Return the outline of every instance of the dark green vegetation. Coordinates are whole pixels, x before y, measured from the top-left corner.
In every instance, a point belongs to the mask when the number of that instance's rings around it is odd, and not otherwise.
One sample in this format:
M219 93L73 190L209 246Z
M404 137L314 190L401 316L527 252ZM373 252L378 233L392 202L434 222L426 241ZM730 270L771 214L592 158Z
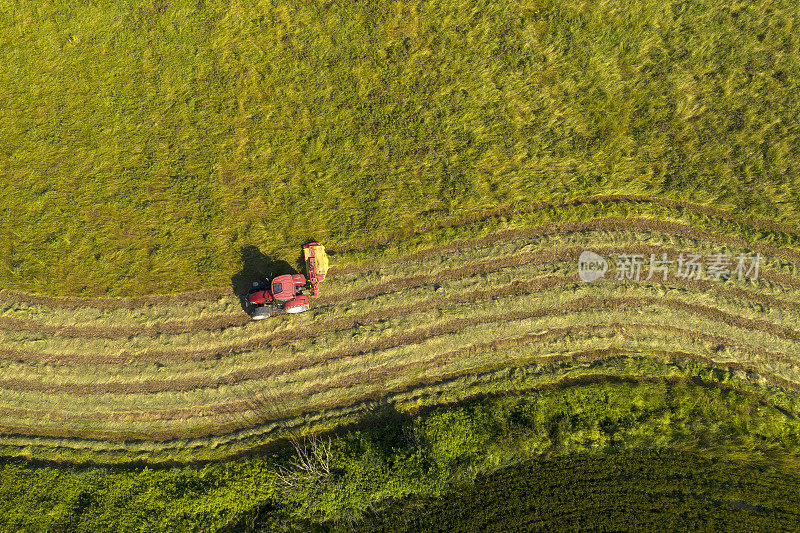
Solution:
M502 208L600 193L639 193L688 199L797 224L800 191L796 118L799 112L798 3L788 0L765 3L649 0L632 6L618 1L340 2L231 2L185 0L53 2L16 0L0 8L0 286L60 294L142 294L227 284L244 246L255 245L284 259L293 258L301 241L311 237L333 244L384 237L426 224Z
M462 511L490 525L492 520L518 520L515 516L533 503L539 511L525 514L534 523L565 519L563 504L588 520L608 510L608 520L617 520L625 505L652 506L653 513L677 502L683 513L670 522L676 525L706 523L720 514L716 506L730 511L723 525L754 524L773 528L796 514L797 468L800 451L800 423L794 415L782 412L754 396L723 389L711 381L701 385L662 381L651 383L596 383L535 393L476 401L403 419L388 409L378 409L372 427L351 431L331 441L330 477L318 483L311 479L289 491L276 482L277 465L289 464L289 452L183 469L117 469L35 468L12 462L2 466L0 494L2 524L5 529L44 529L74 531L123 530L173 531L255 525L270 531L286 527L347 529L347 523L362 531L374 523L434 524L430 506L446 519L441 526L448 528ZM476 479L489 507L468 504L469 483ZM447 493L457 506L445 511L432 499ZM398 499L422 497L428 508L417 503L401 511ZM548 492L531 502L514 489ZM639 494L630 492L643 477L651 478ZM582 511L576 495L585 494L590 504ZM490 498L505 499L505 489L512 498L499 507ZM506 517L488 514L490 508L509 511ZM675 456L670 450L692 451L692 455ZM567 472L559 478L552 475L554 469ZM652 515L640 513L643 520L657 519Z
M549 459L538 459L476 479L475 484L456 489L439 498L415 498L395 504L361 527L359 531L461 531L465 532L510 531L571 531L580 530L603 531L690 531L695 530L734 531L793 531L800 518L800 475L759 465L705 458L692 453L669 451L630 451L598 456L570 455Z

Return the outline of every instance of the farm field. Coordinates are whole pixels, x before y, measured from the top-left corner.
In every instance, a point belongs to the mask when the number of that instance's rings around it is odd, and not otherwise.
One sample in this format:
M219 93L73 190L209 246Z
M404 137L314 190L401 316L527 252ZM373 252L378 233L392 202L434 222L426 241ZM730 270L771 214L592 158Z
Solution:
M719 515L715 505L738 501L743 511L726 517L762 527L776 526L796 513L796 482L800 433L796 417L752 394L744 394L719 381L721 374L707 373L704 380L592 379L559 384L540 391L482 398L404 418L389 405L378 406L369 413L370 424L338 435L330 443L331 465L338 470L332 479L312 477L289 490L278 481L281 466L291 459L292 449L188 468L82 468L65 465L32 468L10 460L0 466L0 500L4 527L11 530L67 528L76 531L141 529L171 531L194 527L227 531L335 530L342 531L380 529L388 520L400 526L410 519L430 520L433 516L413 504L414 498L430 502L432 512L447 497L456 497L463 512L501 519L509 509L525 512L529 503L515 489L548 490L554 498L576 490L586 497L568 504L579 515L596 513L609 504L608 495L635 485L642 472L651 472L649 480L640 484L653 506L669 517L668 504L683 495L685 509L704 507L699 516L692 512L682 520L697 524ZM496 515L465 501L472 488L484 490L489 498L506 496ZM534 465L564 469L565 476L519 483L532 456ZM539 517L548 515L550 496L542 495ZM609 476L624 477L624 485L604 486ZM487 487L486 478L499 480L501 487ZM683 481L677 489L668 485L676 476ZM612 513L606 519L610 525L619 519ZM46 506L48 513L35 512Z
M0 6L0 492L0 531L253 531L427 529L473 516L472 527L548 527L564 520L558 501L583 495L563 512L620 529L629 527L610 500L680 508L680 517L641 512L641 525L782 530L796 521L797 506L774 498L793 489L800 467L800 64L800 8L795 2L556 0L346 2L145 0L16 1ZM301 270L300 246L311 240L325 244L331 268L308 312L253 321L246 311L246 290L270 272ZM479 490L508 503L483 512L465 503ZM532 511L524 490L554 493ZM677 489L649 479L673 472ZM563 483L542 479L562 468Z
M769 529L784 531L786 525L798 520L798 511L792 498L771 499L766 486L788 495L795 493L797 480L788 473L749 468L735 463L725 463L688 454L640 452L605 458L578 456L532 461L508 471L482 477L474 486L462 487L448 494L448 499L420 499L404 506L398 503L362 531L396 531L449 529L462 531L529 530L551 529L558 530L590 529L594 528L651 530L665 527L669 529L692 529L699 525L717 529ZM489 504L479 509L473 504L478 497Z
M676 363L691 361L735 369L744 384L754 377L791 391L800 390L800 329L798 250L755 241L744 247L742 238L712 233L673 221L631 218L597 218L571 225L522 227L465 241L452 241L448 249L429 248L382 262L344 262L361 251L337 253L345 266L331 268L323 293L310 312L294 317L282 315L265 322L249 322L232 292L190 302L98 300L95 308L62 298L3 292L0 349L2 356L2 443L6 454L57 460L151 462L221 458L286 436L288 430L303 427L320 430L353 421L375 401L390 402L405 410L454 401L491 390L509 391L598 372L598 362L608 361L607 374L645 376L652 368L625 363L629 358L658 360L663 375L688 373ZM623 253L675 257L679 254L762 254L756 279L705 280L683 279L675 274L637 281L611 276L588 284L580 280L577 269L580 250L591 250L611 258Z
M507 212L597 195L636 195L697 204L790 227L800 225L798 181L797 3L789 0L764 3L650 0L633 5L616 0L595 3L548 0L455 2L300 2L159 0L93 1L79 4L16 0L0 8L3 67L0 73L1 193L0 283L5 288L60 295L120 296L183 291L227 284L239 261L240 248L257 244L267 256L294 257L301 241L312 239L342 248L357 240L399 241L415 231L492 212Z

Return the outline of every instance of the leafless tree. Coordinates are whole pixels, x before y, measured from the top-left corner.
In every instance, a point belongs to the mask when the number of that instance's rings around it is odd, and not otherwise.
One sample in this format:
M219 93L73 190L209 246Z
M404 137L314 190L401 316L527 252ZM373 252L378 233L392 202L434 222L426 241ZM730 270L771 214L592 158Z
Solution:
M295 451L295 456L290 459L288 467L283 465L278 465L277 478L283 486L289 489L295 489L310 484L318 487L326 484L330 477L331 443L330 438L324 439L315 435L309 437L305 435L300 441L293 432L289 439Z

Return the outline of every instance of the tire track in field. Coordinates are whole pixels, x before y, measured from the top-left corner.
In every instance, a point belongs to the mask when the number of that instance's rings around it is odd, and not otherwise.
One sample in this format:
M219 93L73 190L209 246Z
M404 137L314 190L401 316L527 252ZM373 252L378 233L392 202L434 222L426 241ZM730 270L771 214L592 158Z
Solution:
M213 287L184 292L130 297L64 297L33 293L8 289L0 289L0 300L12 300L31 305L40 305L44 307L66 309L74 309L87 307L104 310L133 309L166 304L179 305L188 302L215 300L232 294L231 287Z
M740 350L759 356L766 360L788 362L783 354L768 351L755 346L745 345L731 338L668 325L644 323L603 323L555 328L539 333L528 333L514 337L506 337L452 350L425 360L353 372L326 382L320 382L301 390L297 390L275 397L279 401L289 401L326 391L333 388L348 388L371 380L398 377L407 370L432 367L444 362L508 348L546 342L572 335L590 333L599 339L606 339L620 336L624 338L636 339L628 335L628 331L653 331L720 346L733 346ZM92 412L71 412L0 407L0 415L17 416L29 418L51 418L57 420L90 420L131 421L177 420L205 416L229 415L254 410L252 400L236 400L229 402L214 404L198 405L188 408ZM800 365L800 360L790 360L791 365ZM552 356L536 356L543 360ZM606 332L606 335L599 335L598 332ZM307 409L313 410L314 406L310 405Z
M649 297L630 297L599 299L592 296L586 296L556 306L524 311L515 311L506 314L453 320L433 326L381 337L373 341L366 341L326 352L321 356L302 355L290 361L234 371L216 378L200 377L177 379L150 379L133 382L86 383L56 383L14 378L0 380L0 388L46 392L66 392L71 394L136 393L181 392L201 388L211 388L243 382L311 367L332 361L417 343L430 338L455 333L474 326L499 322L515 321L560 314L564 311L577 311L587 309L610 309L621 305L634 306L661 306L707 317L741 329L762 332L793 341L800 341L800 331L777 325L761 319L751 319L728 313L713 307L668 299ZM786 357L787 362L795 359Z
M110 326L74 325L64 326L43 324L33 320L4 317L0 317L0 330L15 331L26 331L51 335L61 337L76 338L128 339L140 335L157 336L167 334L173 335L203 331L217 331L235 327L241 327L249 324L252 320L247 314L229 315L215 317L207 317L189 321L167 321L147 326Z
M506 256L500 259L488 259L456 267L446 268L433 273L394 279L335 296L321 296L315 309L319 310L332 307L342 302L362 300L424 286L442 281L452 281L479 275L484 275L524 264L543 264L574 260L588 246L575 246L570 248L541 250L534 252L525 252ZM0 317L0 329L41 333L62 337L81 338L131 338L137 335L153 335L191 333L199 331L220 331L233 327L241 327L251 322L248 316L244 313L227 317L212 317L177 323L169 321L151 326L128 327L64 326L47 326L28 320ZM592 248L602 254L612 253L623 249L626 253L647 254L669 253L675 255L682 250L654 244L641 244L630 246L609 245ZM763 269L760 273L761 279L800 289L800 280ZM800 301L780 300L772 298L773 306L789 309L800 309ZM15 351L4 352L0 348L0 356L29 360L34 354ZM125 351L109 362L138 359L132 352ZM239 351L245 349L238 344L232 344L232 350ZM759 298L755 292L747 292L747 298ZM159 359L168 358L158 352L153 352Z

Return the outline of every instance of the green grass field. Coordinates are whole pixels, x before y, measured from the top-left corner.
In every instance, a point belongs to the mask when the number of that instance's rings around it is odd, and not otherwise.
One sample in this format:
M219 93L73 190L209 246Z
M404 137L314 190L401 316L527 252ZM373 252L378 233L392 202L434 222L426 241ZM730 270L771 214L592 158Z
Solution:
M227 284L244 246L257 245L264 253L291 260L303 239L314 238L335 245L357 239L380 238L439 221L495 210L600 193L640 193L700 202L796 226L800 222L796 118L799 110L797 6L794 2L685 3L656 0L641 3L515 2L172 2L16 2L2 6L0 93L2 212L0 282L5 287L55 294L122 295L175 291Z
M781 411L763 398L726 388L709 373L706 381L655 380L578 381L534 393L480 399L447 409L438 409L411 417L400 416L389 406L375 405L368 426L342 433L331 442L333 476L318 485L312 480L291 491L279 483L276 475L290 454L285 451L190 468L150 469L77 468L44 466L33 468L10 460L0 466L0 523L7 530L58 530L81 531L119 530L180 531L193 529L239 531L366 531L388 519L400 525L411 517L431 521L418 506L402 507L418 498L433 502L430 507L444 506L442 526L455 519L450 514L485 516L490 509L468 501L473 481L478 483L486 498L504 499L500 509L528 510L525 497L503 498L503 491L518 485L510 482L487 491L485 478L516 479L529 460L565 470L556 480L551 474L529 477L529 486L551 485L550 496L538 495L541 515L558 512L550 498L565 498L561 508L590 514L610 503L605 495L639 485L652 511L667 520L672 499L686 499L685 506L705 508L705 515L717 515L707 500L740 501L759 512L740 512L737 519L774 530L797 515L796 487L800 432L796 417ZM443 495L452 499L454 491L459 496L455 508L435 499ZM682 516L687 525L703 523L703 514ZM620 528L622 518L611 513L605 519ZM572 470L585 461L594 466L583 472ZM622 488L612 480L628 471ZM652 472L646 482L636 472L643 469ZM643 496L626 495L632 506ZM568 495L576 491L585 495L576 501ZM678 487L669 483L680 478Z
M791 491L800 467L800 169L800 7L795 2L563 1L389 2L14 0L0 6L0 523L2 531L339 531L451 527L502 527L549 529L563 519L558 502L582 494L570 513L616 530L657 523L683 528L792 529L798 509L774 496ZM603 254L761 254L759 279L580 282L576 259L584 248ZM309 312L254 323L242 308L242 291L271 264L296 265L303 242L325 243L332 268ZM290 488L279 481L298 454L286 438L322 434L331 436L331 474ZM637 524L618 517L615 499L678 512L642 513ZM477 490L505 503L493 514L467 504ZM670 471L692 490L652 482L634 495L629 488ZM551 493L532 514L522 489ZM542 476L564 467L565 484L548 485Z
M794 495L797 481L794 473L700 457L690 453L638 452L605 457L578 455L538 460L478 478L474 486L459 487L449 491L446 498L419 497L402 500L364 524L362 531L421 531L454 530L474 532L521 530L534 531L615 530L758 530L789 531L791 524L799 519L794 497L771 498L772 490ZM484 506L475 506L475 500L486 502Z

